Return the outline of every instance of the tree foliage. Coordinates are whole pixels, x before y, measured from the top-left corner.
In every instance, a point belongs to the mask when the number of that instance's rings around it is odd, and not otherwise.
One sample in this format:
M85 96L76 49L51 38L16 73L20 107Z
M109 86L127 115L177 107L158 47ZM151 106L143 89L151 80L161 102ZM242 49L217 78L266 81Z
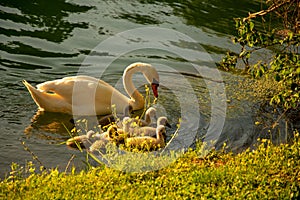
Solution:
M244 72L250 75L254 78L259 78L263 76L274 79L278 85L274 87L279 87L284 89L272 94L270 98L270 104L282 107L286 109L295 108L299 107L300 103L299 94L300 96L300 57L299 53L300 33L300 0L267 0L265 3L267 9L254 13L248 15L248 17L235 19L236 23L237 35L232 41L241 45L241 50L239 54L235 54L228 52L221 62L220 67L225 70L230 70L235 69L238 59L242 60L244 64ZM271 60L257 60L253 63L249 62L254 52L266 48L272 50L274 54Z

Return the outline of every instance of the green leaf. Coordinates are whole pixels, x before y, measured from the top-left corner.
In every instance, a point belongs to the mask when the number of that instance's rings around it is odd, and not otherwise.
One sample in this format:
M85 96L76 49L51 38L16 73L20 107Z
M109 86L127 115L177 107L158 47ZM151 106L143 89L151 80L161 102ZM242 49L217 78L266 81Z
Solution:
M293 32L290 31L288 34L289 38L289 40L292 40L293 36Z
M281 80L280 76L277 74L276 75L275 73L274 78L277 82Z
M250 22L250 31L252 31L254 27L254 23L252 22Z

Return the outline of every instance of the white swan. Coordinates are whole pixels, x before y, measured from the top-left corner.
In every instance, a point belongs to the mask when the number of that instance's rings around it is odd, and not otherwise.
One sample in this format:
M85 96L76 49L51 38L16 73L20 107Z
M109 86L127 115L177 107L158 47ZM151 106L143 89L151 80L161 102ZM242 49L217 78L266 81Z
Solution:
M94 115L92 114L102 115L111 114L112 105L116 105L117 114L123 112L125 106L131 105L134 111L144 108L144 98L135 87L132 81L132 77L134 73L141 72L151 85L153 93L156 98L158 97L159 76L155 68L149 64L143 63L133 63L124 70L123 77L123 84L126 91L130 98L127 97L107 83L92 77L86 76L80 76L66 77L62 79L52 81L48 81L38 85L37 88L33 87L25 80L22 81L29 91L33 99L41 111L42 110L53 112L59 112L77 115Z
M142 136L127 138L125 141L126 148L127 147L148 150L155 150L161 148L163 148L165 145L165 141L163 135L167 133L166 132L165 126L161 125L159 125L156 129L156 138L155 138L148 136Z

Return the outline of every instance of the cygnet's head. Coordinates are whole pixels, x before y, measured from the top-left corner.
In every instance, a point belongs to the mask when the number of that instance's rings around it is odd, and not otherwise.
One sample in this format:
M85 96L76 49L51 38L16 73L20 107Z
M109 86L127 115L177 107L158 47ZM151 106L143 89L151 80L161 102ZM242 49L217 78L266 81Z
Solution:
M156 109L152 107L148 108L145 114L146 115L150 117L151 118L157 117L156 116Z
M124 117L122 121L122 125L125 126L127 126L131 124L132 122L132 118L128 117Z
M86 135L88 139L92 138L95 133L93 130L91 130L87 132Z
M116 139L119 135L117 130L117 126L115 125L111 125L108 129L107 131L110 139Z
M123 112L124 116L128 117L126 116L130 116L133 111L133 106L131 105L129 105L125 107L124 110L124 114Z
M124 117L122 121L123 130L126 132L128 132L132 121L133 120L129 117Z
M157 121L157 125L159 126L160 125L166 126L170 128L171 128L171 126L168 122L167 117L163 116L161 117L159 117Z

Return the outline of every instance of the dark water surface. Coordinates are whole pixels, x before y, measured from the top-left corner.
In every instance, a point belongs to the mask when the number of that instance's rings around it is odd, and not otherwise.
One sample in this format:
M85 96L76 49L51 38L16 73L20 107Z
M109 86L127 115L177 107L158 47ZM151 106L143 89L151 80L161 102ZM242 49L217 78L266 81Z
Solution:
M22 83L23 78L33 84L78 74L79 69L94 75L107 58L115 56L113 51L100 52L93 50L99 43L124 31L140 28L154 27L177 31L190 37L197 42L192 42L184 40L168 41L169 49L183 49L194 53L205 52L210 58L193 60L183 59L171 52L155 49L134 50L121 55L115 59L103 79L111 84L115 85L120 78L123 70L128 64L139 61L151 63L159 63L180 71L193 88L197 98L197 102L188 102L192 99L185 99L187 103L199 105L201 115L199 132L200 136L204 134L208 126L211 113L211 97L207 88L207 79L205 75L199 76L194 72L190 62L199 63L215 70L215 64L227 50L238 51L238 46L231 44L231 38L234 33L234 17L246 16L248 12L260 10L260 1L245 0L241 1L192 0L188 1L130 1L126 0L114 1L73 1L55 0L51 1L37 0L1 0L0 5L0 80L1 98L0 111L0 177L4 177L13 161L22 164L33 159L29 152L25 151L21 141L25 143L29 148L47 168L58 166L63 171L72 155L76 155L75 159L70 163L80 168L84 167L85 155L77 151L71 150L60 144L68 138L68 133L62 123L71 130L70 116L56 113L37 113L37 108L26 89ZM231 101L231 107L227 108L227 116L220 114L225 119L225 127L221 136L221 141L227 141L235 150L246 147L252 139L258 132L254 125L257 109L249 101ZM159 102L165 110L163 114L167 114L174 128L180 115L174 92L163 86L160 90L161 96ZM241 77L221 72L226 88L227 98L237 90L237 82ZM174 85L180 85L172 75L171 71L158 66L158 71L165 80L171 81ZM127 43L140 45L151 43L137 36L132 38L123 38ZM163 35L152 35L148 33L149 37L158 38L156 43L165 43L169 36ZM112 49L126 48L126 42L121 44L116 40L111 43ZM88 57L97 59L97 66L84 60ZM178 87L179 92L186 92L184 87ZM236 108L235 112L230 111L232 107Z

